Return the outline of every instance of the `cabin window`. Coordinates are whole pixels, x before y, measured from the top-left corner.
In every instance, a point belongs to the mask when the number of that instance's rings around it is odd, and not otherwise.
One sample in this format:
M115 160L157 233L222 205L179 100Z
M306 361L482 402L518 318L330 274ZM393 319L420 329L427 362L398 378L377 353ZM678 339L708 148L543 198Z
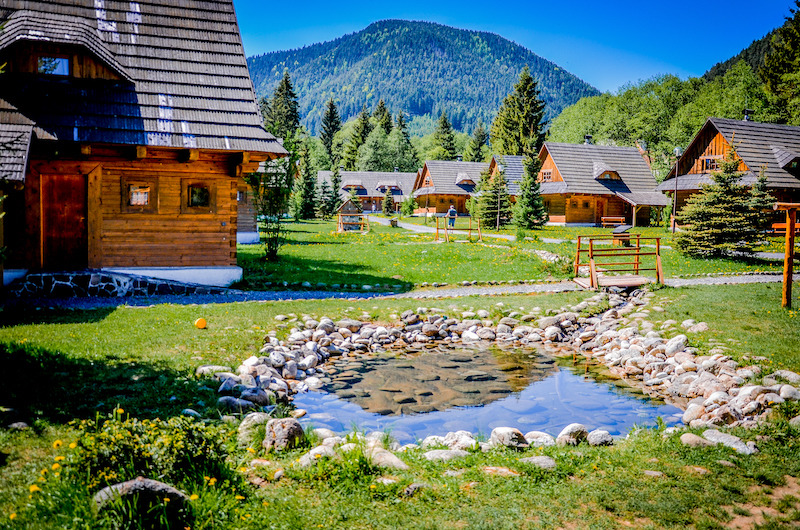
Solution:
M246 195L245 197L246 191L240 190L238 190L237 193L237 202L241 203L246 201Z
M716 156L712 156L708 157L704 157L700 159L701 169L703 171L717 171L720 169L719 164L720 157Z
M540 181L545 182L551 182L552 180L552 170L542 170L540 173Z
M216 189L213 182L207 182L185 179L181 182L181 213L215 213L216 209Z
M157 212L158 204L158 192L157 179L153 178L129 177L121 177L121 184L122 195L121 200L122 211L128 213L152 213Z
M41 74L61 76L70 76L70 62L68 58L64 57L40 56L38 60L37 72Z
M620 180L620 178L618 174L613 172L605 172L598 178L602 179L615 180Z
M587 201L583 201L582 206L584 209L588 209L589 207L589 202Z
M544 200L544 206L547 211L551 210L550 209L550 200Z

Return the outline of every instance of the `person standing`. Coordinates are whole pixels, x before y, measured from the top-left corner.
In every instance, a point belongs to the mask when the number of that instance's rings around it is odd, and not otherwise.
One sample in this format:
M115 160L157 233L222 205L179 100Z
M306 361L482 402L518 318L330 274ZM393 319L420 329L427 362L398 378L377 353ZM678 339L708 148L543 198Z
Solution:
M446 214L446 215L448 219L448 227L452 229L453 227L454 229L455 220L457 216L457 212L453 204L451 204Z

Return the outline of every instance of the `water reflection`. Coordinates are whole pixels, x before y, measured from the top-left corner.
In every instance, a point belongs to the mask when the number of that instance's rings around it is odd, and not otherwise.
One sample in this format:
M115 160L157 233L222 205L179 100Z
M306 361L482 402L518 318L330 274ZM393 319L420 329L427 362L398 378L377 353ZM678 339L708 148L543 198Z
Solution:
M600 381L597 377L585 377L582 370L559 366L555 359L539 351L462 350L451 352L435 351L398 357L366 357L362 360L344 359L334 366L331 382L323 390L295 396L295 404L310 413L301 421L340 432L356 428L364 430L390 430L401 443L411 442L431 434L441 434L460 429L487 435L497 426L518 427L521 431L540 430L555 435L568 423L579 422L590 428L604 428L614 435L624 434L634 425L654 424L657 417L662 417L667 424L678 423L683 412L676 407L652 402L645 396L617 380Z

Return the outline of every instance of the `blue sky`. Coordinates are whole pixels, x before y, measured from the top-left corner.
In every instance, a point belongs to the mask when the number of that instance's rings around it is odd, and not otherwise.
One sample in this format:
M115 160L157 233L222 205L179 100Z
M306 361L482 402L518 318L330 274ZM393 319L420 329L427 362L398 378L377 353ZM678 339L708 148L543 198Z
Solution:
M783 22L794 2L782 0L710 0L676 0L671 2L571 1L526 2L521 0L494 2L469 0L384 2L365 0L339 2L312 0L304 2L270 2L263 0L234 0L246 52L250 55L295 48L333 39L362 29L374 21L391 18L432 21L460 28L493 32L518 43L565 68L603 91L614 91L624 84L664 73L672 73L683 77L702 75L710 66L733 55Z

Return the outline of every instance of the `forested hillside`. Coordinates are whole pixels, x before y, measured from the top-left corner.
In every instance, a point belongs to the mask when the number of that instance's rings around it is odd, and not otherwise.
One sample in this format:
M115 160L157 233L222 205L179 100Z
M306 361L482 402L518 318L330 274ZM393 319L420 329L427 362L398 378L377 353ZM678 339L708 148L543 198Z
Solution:
M764 65L764 60L766 53L771 49L771 41L778 29L775 29L760 39L754 40L752 44L735 56L725 61L718 63L713 66L704 74L703 78L709 82L724 74L729 70L739 61L745 61L751 68L754 72L758 72Z
M326 102L333 96L344 121L359 113L364 104L371 108L382 98L392 112L405 111L412 118L409 127L412 133L430 133L442 110L446 112L455 130L470 131L479 120L489 124L525 65L529 65L532 76L538 79L542 97L546 104L546 118L551 119L582 97L600 94L596 89L558 66L525 48L495 34L463 30L428 22L386 20L372 24L363 30L334 40L294 50L276 52L248 58L248 65L259 96L270 95L287 68L299 98L299 109L303 123L313 135L317 133Z

